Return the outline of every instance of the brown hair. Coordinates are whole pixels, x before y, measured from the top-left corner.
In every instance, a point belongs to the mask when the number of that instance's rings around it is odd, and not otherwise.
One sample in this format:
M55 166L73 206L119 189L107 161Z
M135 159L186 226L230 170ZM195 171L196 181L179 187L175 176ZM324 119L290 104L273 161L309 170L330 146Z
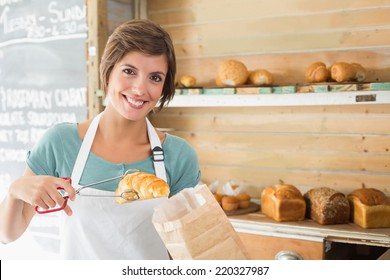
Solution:
M109 77L115 64L123 58L128 53L132 51L137 51L149 55L166 55L168 66L168 72L164 84L160 103L159 110L163 109L164 104L169 102L173 98L175 91L175 84L174 80L176 72L176 61L174 49L172 41L168 33L163 28L149 20L138 19L128 21L122 24L115 29L108 39L101 61L100 68L100 74L103 92L106 93Z

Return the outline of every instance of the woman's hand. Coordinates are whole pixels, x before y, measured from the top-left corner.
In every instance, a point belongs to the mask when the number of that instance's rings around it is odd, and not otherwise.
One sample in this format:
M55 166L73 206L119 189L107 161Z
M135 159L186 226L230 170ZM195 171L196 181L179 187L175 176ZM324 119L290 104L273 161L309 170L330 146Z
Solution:
M65 199L62 196L57 189L60 187L64 189L64 191L68 193L69 199L74 200L75 198L75 191L68 180L63 179L50 176L26 176L22 176L11 184L9 192L10 196L16 199L21 200L33 206L33 207L37 206L41 208L46 210L50 208L53 208L57 205L63 205ZM64 209L65 213L70 216L72 212L69 206L67 204Z

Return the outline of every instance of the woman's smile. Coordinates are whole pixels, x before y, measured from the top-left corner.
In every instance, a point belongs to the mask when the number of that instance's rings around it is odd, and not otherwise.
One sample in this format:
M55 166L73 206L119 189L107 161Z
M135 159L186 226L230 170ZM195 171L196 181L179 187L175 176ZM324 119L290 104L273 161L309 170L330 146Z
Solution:
M147 101L142 100L138 99L135 99L129 96L124 95L124 96L126 100L130 105L133 108L137 109L142 108L142 107Z

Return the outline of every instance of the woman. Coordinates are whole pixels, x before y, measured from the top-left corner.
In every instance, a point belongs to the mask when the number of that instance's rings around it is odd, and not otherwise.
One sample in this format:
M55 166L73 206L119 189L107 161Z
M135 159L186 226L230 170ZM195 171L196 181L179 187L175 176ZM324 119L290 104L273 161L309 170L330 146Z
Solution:
M103 91L108 95L108 103L104 111L95 118L80 124L64 123L50 128L37 145L28 154L27 167L23 176L11 184L8 194L0 206L0 237L3 244L20 238L35 214L35 206L47 209L63 204L64 199L56 188L61 187L68 193L70 200L64 211L61 235L61 252L64 258L75 259L167 259L167 252L151 222L152 209L164 199L154 199L129 203L122 205L113 203L113 197L103 197L111 194L117 187L118 182L102 184L84 194L97 195L96 197L75 195L75 190L80 186L121 175L128 169L135 169L154 174L168 182L171 196L187 187L194 187L199 182L200 174L197 157L192 147L180 138L155 130L145 117L158 105L160 109L174 96L174 78L176 70L175 56L172 42L167 32L157 25L147 20L131 20L118 27L109 38L102 59L100 68ZM71 182L60 178L71 177Z

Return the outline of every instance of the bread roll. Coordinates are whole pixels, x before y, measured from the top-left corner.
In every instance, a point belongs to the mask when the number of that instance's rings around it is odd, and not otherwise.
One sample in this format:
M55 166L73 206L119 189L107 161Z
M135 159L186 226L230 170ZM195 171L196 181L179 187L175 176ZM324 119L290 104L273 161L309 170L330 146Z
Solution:
M306 216L316 222L323 225L338 224L343 224L349 222L350 214L350 208L348 200L343 193L337 191L333 189L326 187L312 189L305 193L304 197L307 205L306 210Z
M226 60L220 65L218 69L218 73L216 81L220 81L223 85L228 86L237 86L242 85L247 81L248 75L248 71L246 67L242 62L235 60Z
M343 62L337 62L331 66L331 77L334 81L341 82L353 81L355 79L356 71L354 67L351 64Z
M217 202L221 205L222 205L222 199L224 195L216 193L213 194L213 195Z
M219 77L217 76L215 80L215 84L219 87L223 87L224 85Z
M359 82L361 82L365 80L367 72L365 68L360 64L356 63L351 63L351 66L354 67L355 71L355 77L354 79Z
M306 208L306 204L304 199L301 193L295 186L283 184L281 184L267 187L262 191L261 198L261 208L263 213L268 216L279 222L286 221L297 221L304 220L305 216Z
M239 205L239 203L236 197L232 196L224 196L221 201L223 210L228 211L234 211L238 209Z
M239 203L239 208L243 209L248 208L250 204L251 196L247 195L249 194L243 193L239 193L241 194L236 195L236 197Z
M180 79L180 84L185 87L194 87L196 84L196 78L190 75L183 75Z
M385 228L390 227L390 198L385 196L385 194L379 190L372 188L364 188L360 189L357 189L353 191L347 196L350 203L351 209L351 220L356 224L364 228Z
M321 62L315 62L308 66L306 70L305 75L307 82L312 83L316 83L325 82L329 80L330 76L330 70L326 68L325 64Z
M127 200L121 197L117 197L115 200L116 203L121 204L127 203L132 201L131 199L136 197L134 193L130 192L126 193L126 191L133 190L137 192L140 199L149 199L154 198L165 197L169 196L170 190L169 185L163 180L155 176L155 175L143 172L136 172L127 175L119 182L118 187L115 191L115 194L120 196L123 192L125 197L130 198L130 200Z
M262 69L258 69L249 73L248 82L249 83L257 86L266 85L272 85L273 81L273 77L271 73L266 70Z

